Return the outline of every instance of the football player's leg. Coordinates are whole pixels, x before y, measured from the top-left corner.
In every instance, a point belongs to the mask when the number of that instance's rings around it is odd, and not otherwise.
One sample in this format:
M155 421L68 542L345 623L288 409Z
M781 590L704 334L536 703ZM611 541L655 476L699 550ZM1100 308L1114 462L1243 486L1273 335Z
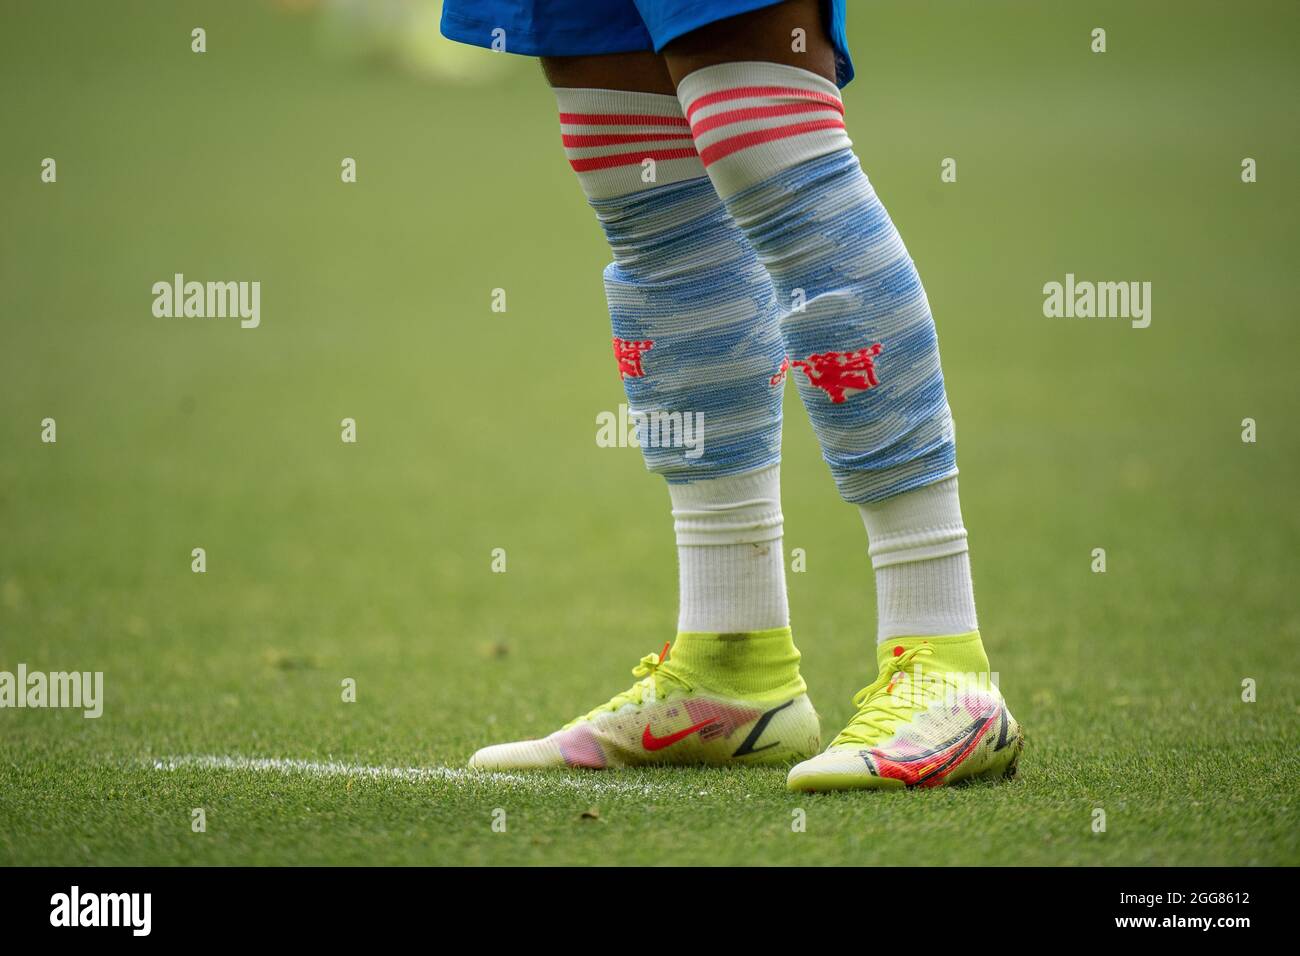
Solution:
M680 593L678 628L671 655L648 655L636 669L637 684L547 738L489 747L474 755L473 765L494 770L538 766L623 766L644 763L760 763L788 761L816 751L820 732L799 671L786 604L779 483L782 349L771 282L720 202L696 154L690 130L661 59L650 53L542 60L556 93L565 153L610 245L614 259L603 275L613 329L610 374L621 379L647 467L666 478L678 542Z
M877 588L879 644L910 652L909 639L929 639L928 649L909 656L921 670L957 666L988 670L978 635L965 532L958 499L954 436L931 312L914 264L851 147L836 79L837 55L823 19L824 5L813 0L794 0L699 28L663 47L704 167L774 282L789 376L793 375L842 498L858 506L868 532ZM911 717L881 717L881 694L875 691L863 697L865 731L849 733L836 743L860 749L867 738L887 748L900 727L917 728ZM987 724L1001 715L1000 697L975 694L964 707ZM879 777L888 757L864 761L855 754L856 765ZM940 721L925 730L927 740L951 729ZM943 773L957 778L956 762Z

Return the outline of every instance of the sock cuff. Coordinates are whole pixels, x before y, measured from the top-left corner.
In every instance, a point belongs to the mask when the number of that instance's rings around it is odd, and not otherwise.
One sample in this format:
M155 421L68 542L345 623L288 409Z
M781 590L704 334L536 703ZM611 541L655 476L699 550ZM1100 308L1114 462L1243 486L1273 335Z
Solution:
M897 636L882 641L877 648L878 671L883 672L892 657L896 656L896 648L907 650L922 644L929 644L941 659L943 664L971 675L988 675L990 667L979 630L973 628L967 631L940 636Z
M958 554L968 551L967 534L961 515L957 478L953 477L877 502L858 505L869 537L869 551L874 569Z
M673 95L586 88L555 88L560 117L562 141L567 158L588 198L595 200L611 198L706 176L679 101Z
M806 686L799 672L800 654L793 642L791 628L784 627L766 630L734 633L679 632L673 642L668 660L669 666L688 679L716 692L738 697L776 695L785 696L806 692Z
M700 159L721 196L725 198L795 165L853 146L845 130L843 100L836 83L808 70L776 63L749 61L711 65L687 75L678 86L678 96L691 130Z
M739 475L668 485L678 546L712 546L757 543L779 539L783 534L783 517L781 509L779 463Z

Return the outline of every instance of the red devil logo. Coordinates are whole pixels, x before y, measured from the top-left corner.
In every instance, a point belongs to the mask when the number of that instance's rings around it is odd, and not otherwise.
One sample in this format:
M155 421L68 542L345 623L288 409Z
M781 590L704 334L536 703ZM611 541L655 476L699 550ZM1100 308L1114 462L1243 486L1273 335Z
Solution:
M650 340L638 341L624 340L614 336L612 340L614 354L617 362L620 378L633 377L643 377L645 373L642 364L642 354L653 348L654 343Z
M788 368L799 368L812 385L825 391L833 404L844 403L848 395L868 390L879 385L873 358L881 353L883 347L879 342L851 352L829 352L811 355L806 359L786 360L770 384L777 384L784 376Z

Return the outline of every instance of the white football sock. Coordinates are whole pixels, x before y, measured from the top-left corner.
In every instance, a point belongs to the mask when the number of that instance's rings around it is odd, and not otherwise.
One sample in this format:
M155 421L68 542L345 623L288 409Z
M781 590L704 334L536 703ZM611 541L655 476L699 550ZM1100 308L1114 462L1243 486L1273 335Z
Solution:
M783 552L779 465L740 475L669 485L678 546L680 597L678 632L733 633L785 627L789 625Z
M875 572L878 614L878 642L897 637L957 635L978 629L967 547L967 535L961 515L956 476L879 502L859 506L869 536L870 554Z
M641 447L648 468L668 478L678 538L681 594L679 631L727 634L787 627L779 484L782 400L780 372L784 357L771 281L706 177L677 97L615 90L557 88L564 150L605 232L615 260L604 272L617 370L631 410L650 422L697 421L695 446L672 440L668 426L648 424Z

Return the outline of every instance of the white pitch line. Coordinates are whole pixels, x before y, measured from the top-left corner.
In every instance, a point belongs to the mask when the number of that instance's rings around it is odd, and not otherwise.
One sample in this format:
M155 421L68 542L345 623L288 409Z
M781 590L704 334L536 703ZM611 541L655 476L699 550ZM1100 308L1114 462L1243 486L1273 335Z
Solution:
M581 771L576 775L545 774L536 775L446 767L400 767L354 764L337 761L316 761L286 758L257 758L232 755L181 755L153 759L153 769L167 771L190 768L327 777L385 779L413 782L443 781L463 784L494 785L507 784L542 789L555 785L586 791L650 794L654 788L650 784L621 781L596 771Z

